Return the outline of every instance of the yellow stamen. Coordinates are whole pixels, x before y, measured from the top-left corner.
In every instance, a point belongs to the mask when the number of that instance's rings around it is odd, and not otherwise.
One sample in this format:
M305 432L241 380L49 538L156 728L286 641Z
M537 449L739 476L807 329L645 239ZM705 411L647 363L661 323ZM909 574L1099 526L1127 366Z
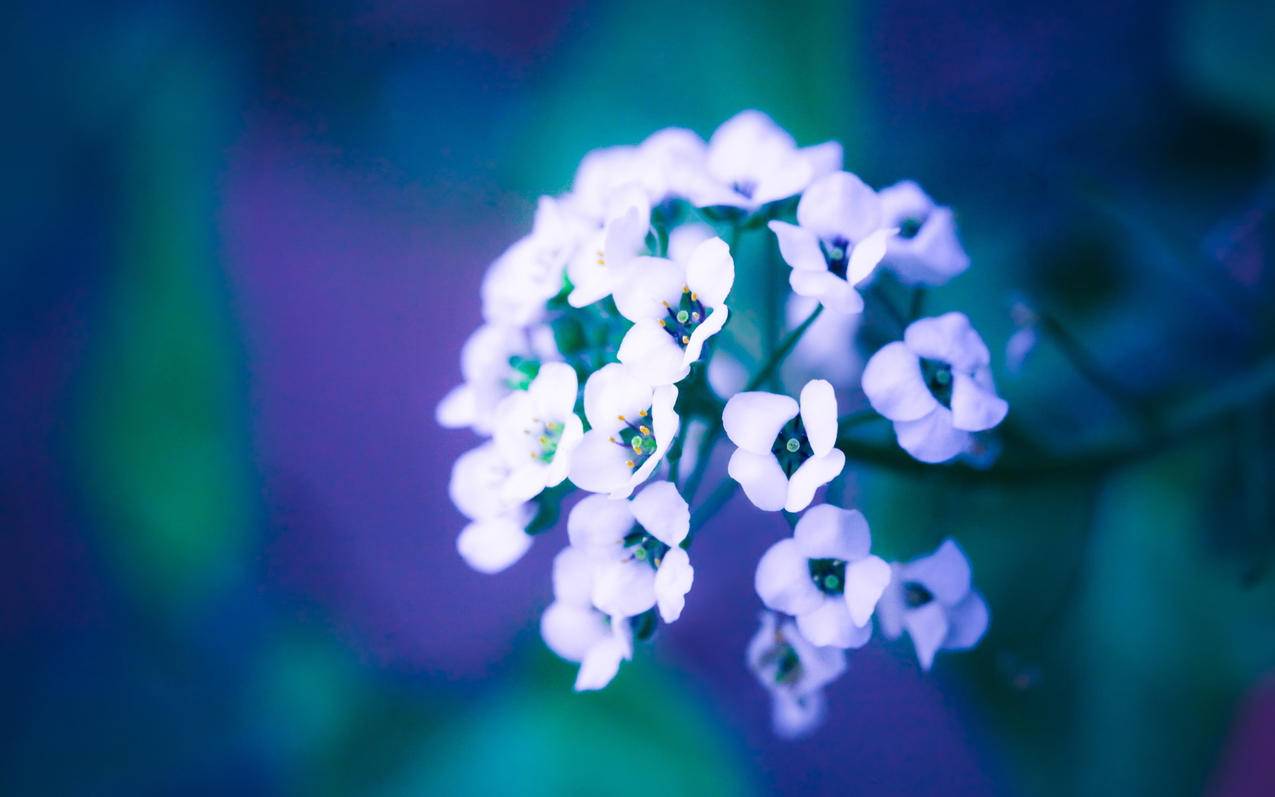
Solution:
M650 429L644 425L640 425L639 428L640 433L645 436L650 435Z

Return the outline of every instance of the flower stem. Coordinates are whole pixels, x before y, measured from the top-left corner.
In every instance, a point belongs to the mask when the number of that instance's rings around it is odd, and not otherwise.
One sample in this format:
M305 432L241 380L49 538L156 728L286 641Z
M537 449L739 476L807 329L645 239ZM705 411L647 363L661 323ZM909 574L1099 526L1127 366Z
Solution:
M752 391L765 384L800 340L805 333L823 311L823 305L819 304L802 323L787 335L776 349L772 351L760 369L750 380L744 391Z
M682 548L689 548L696 531L713 518L716 514L734 495L738 488L738 483L728 477L722 481L695 511L691 516L690 531L682 544Z
M1154 434L1156 425L1155 420L1146 410L1140 401L1124 386L1110 376L1083 344L1052 316L1041 314L1038 319L1039 327L1050 339L1077 372L1122 411L1142 426L1150 434Z

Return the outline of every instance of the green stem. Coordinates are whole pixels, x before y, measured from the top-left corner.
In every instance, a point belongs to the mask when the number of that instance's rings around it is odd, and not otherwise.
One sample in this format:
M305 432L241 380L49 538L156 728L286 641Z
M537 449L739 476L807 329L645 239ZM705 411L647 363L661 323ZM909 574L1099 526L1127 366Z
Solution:
M682 544L683 549L689 547L697 531L713 518L716 514L734 495L738 489L738 483L732 479L728 478L721 482L697 509L692 515L689 534Z
M1156 423L1136 397L1124 386L1110 376L1083 344L1059 322L1049 315L1039 315L1039 327L1063 355L1077 372L1123 412L1142 426L1147 433L1154 434Z
M782 363L787 356L797 344L805 333L823 311L823 305L819 304L799 326L794 329L784 338L779 347L772 351L760 369L747 384L744 391L753 391L765 384L770 377Z

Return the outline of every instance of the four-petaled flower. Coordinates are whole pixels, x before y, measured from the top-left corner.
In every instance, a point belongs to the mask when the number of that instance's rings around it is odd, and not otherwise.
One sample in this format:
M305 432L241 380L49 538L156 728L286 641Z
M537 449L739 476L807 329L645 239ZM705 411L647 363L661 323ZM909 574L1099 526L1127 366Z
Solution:
M728 247L720 238L714 237L699 243L684 260L650 257L638 257L627 267L624 281L616 287L613 297L619 312L635 324L625 334L618 351L618 360L631 368L637 377L654 386L672 384L683 379L700 356L707 340L721 330L729 316L726 301L734 282L734 262Z
M842 160L842 147L835 141L798 149L794 139L767 115L755 110L745 110L720 125L709 140L703 173L689 191L689 198L698 206L726 206L750 211L762 206L800 193L816 178L840 168Z
M874 354L865 367L861 387L875 410L893 422L899 444L916 459L933 463L946 461L965 451L971 444L971 434L998 426L1008 412L1008 404L995 393L987 347L964 314L954 312L935 318L922 318L907 327L903 341L888 344Z
M457 540L457 550L468 565L477 571L490 574L502 571L520 559L531 545L532 537L524 532L534 513L534 505L525 502L502 500L499 488L509 476L510 468L494 443L489 441L459 456L453 466L449 486L449 494L456 508L471 521L461 532Z
M596 371L586 383L584 394L585 416L591 427L574 453L569 477L576 486L594 493L607 493L613 498L627 498L639 484L648 478L665 455L678 432L680 419L674 409L678 393L676 386L669 385L653 388L632 376L625 365L613 362Z
M844 314L859 313L863 308L863 300L854 287L867 279L885 254L887 241L894 231L883 227L881 203L875 192L853 174L838 171L818 179L804 193L797 207L797 225L779 221L768 222L777 238L781 254L792 270L788 279L795 293L817 299L826 307Z
M538 324L528 327L512 327L486 323L472 334L461 349L461 367L464 383L450 391L437 408L437 420L447 428L469 427L481 435L489 435L495 416L495 409L504 397L515 390L525 390L537 374L542 362L559 359L551 330L546 326Z
M903 181L879 191L883 214L884 226L898 229L897 233L889 239L882 265L892 270L903 282L931 285L941 285L966 270L970 261L958 239L954 215L950 208L938 206L914 181Z
M729 461L728 474L742 486L751 503L763 510L798 512L809 506L817 489L835 478L845 466L845 455L835 447L838 427L837 402L832 385L824 380L812 380L801 390L800 403L787 396L763 392L742 392L728 400L723 413L723 425L728 438L738 447Z
M748 646L747 659L750 668L772 697L772 714L775 731L783 737L794 738L812 729L821 721L824 711L823 687L838 678L846 669L844 651L838 648L816 646L803 637L790 619L779 623L774 613L768 611L761 614L761 625Z
M968 649L976 645L986 631L989 619L986 603L980 594L972 589L970 564L956 542L948 539L933 554L905 563L892 564L892 578L878 605L877 613L882 631L888 638L895 639L906 631L912 640L921 668L930 670L936 651Z
M671 482L662 481L650 484L630 500L615 500L599 495L588 496L573 508L568 518L568 533L572 546L587 553L598 565L592 588L592 604L612 617L636 617L657 606L662 619L669 624L678 619L684 607L686 595L692 586L694 574L686 551L680 546L689 531L689 507Z
M580 664L574 688L577 692L602 689L614 678L622 661L631 658L633 641L632 625L628 619L608 616L591 605L591 594L597 571L597 563L581 550L569 547L558 553L553 565L553 583L555 600L541 616L540 631L546 645L562 658Z
M872 631L870 621L874 609L890 579L890 567L881 559L869 553L871 540L867 522L859 511L842 509L826 504L808 510L797 523L793 536L777 542L763 555L756 570L755 585L758 595L769 608L794 616L801 634L814 645L857 649L870 639Z
M499 490L502 500L530 500L547 487L555 486L565 479L569 471L572 453L583 437L583 424L574 412L578 388L576 372L564 363L545 363L526 390L510 393L497 407L493 438L510 468L509 476Z

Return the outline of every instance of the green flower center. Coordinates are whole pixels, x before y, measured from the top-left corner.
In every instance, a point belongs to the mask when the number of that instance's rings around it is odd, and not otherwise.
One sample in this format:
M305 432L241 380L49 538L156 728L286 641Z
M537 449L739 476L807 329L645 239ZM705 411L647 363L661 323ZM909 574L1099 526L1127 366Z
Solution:
M654 569L658 569L665 554L669 551L670 547L651 535L639 526L635 526L624 538L624 545L637 560L647 562Z
M813 456L813 450L808 440L804 426L799 415L784 425L777 436L772 447L772 453L776 458L786 475L790 477L806 460Z
M927 387L936 400L944 406L950 408L953 388L953 376L951 366L943 361L926 359L921 359L920 363L923 379Z
M658 445L653 434L653 427L649 409L640 412L637 421L632 421L623 416L619 416L619 420L626 424L611 437L611 441L624 448L629 456L625 464L632 470L639 467L657 451Z
M808 568L811 579L817 588L823 593L833 595L839 595L844 593L846 564L844 560L824 558L808 560Z
M919 582L909 581L903 585L904 601L908 608L915 609L925 605L934 600L934 595L929 589Z
M660 324L673 340L683 348L687 346L693 333L707 316L707 311L695 293L684 287L677 306L664 302L667 317L659 320Z

